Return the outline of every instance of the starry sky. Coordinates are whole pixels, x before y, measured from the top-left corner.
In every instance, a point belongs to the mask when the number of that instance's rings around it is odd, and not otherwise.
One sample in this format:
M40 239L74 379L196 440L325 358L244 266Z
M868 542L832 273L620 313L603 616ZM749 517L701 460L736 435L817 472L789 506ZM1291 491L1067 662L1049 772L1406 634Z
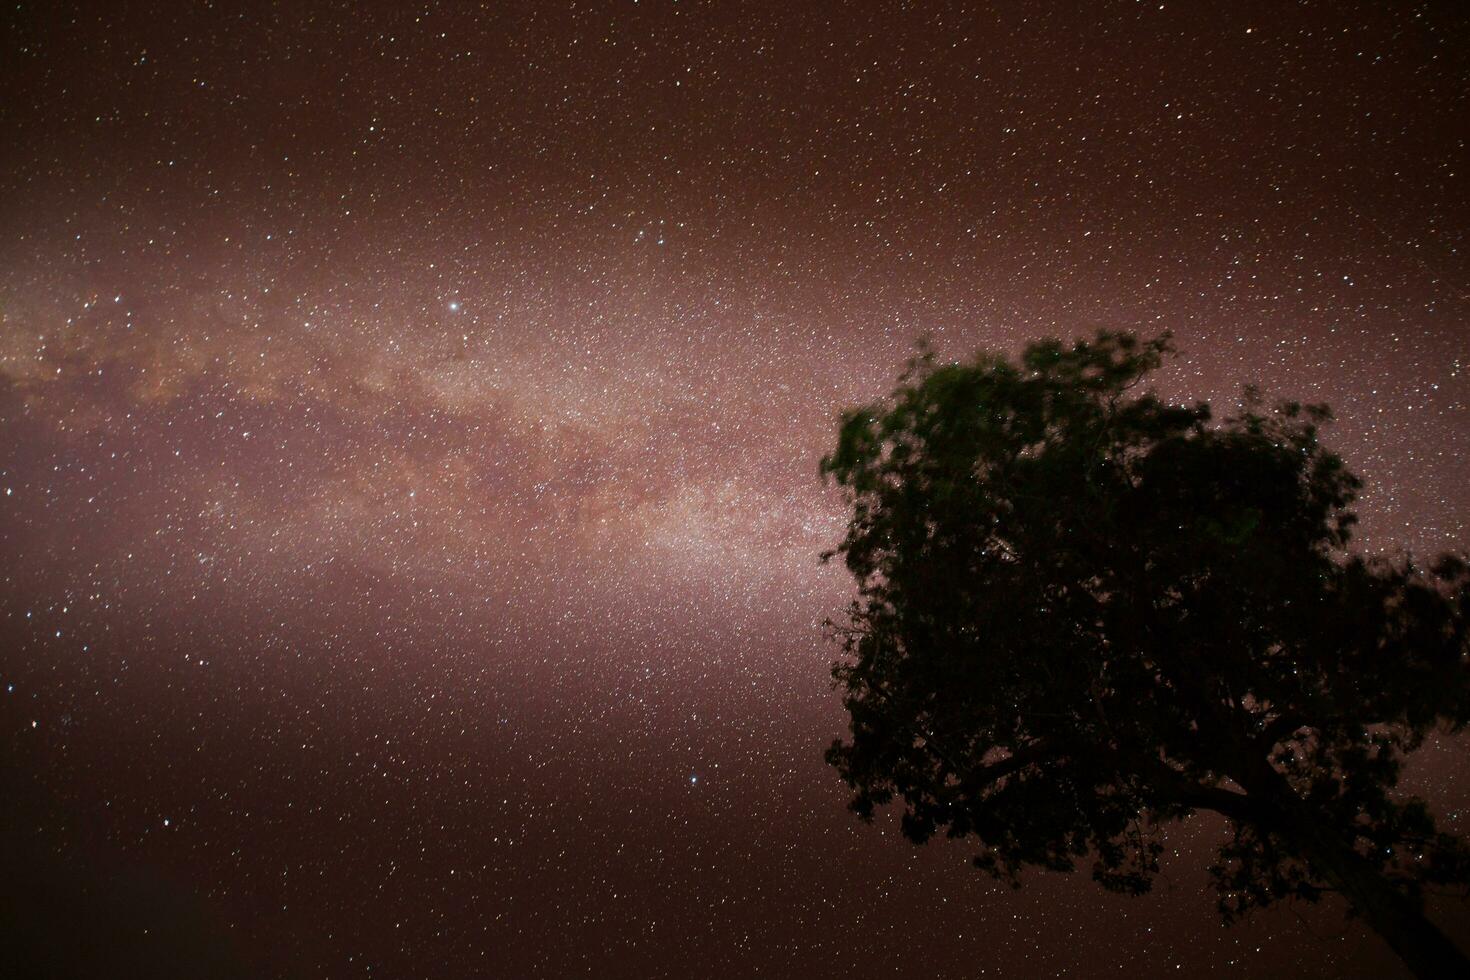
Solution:
M1111 897L1080 875L1036 874L1016 893L970 870L966 844L907 845L889 819L860 824L820 752L844 727L820 622L844 609L852 583L816 559L843 528L842 501L816 477L841 408L885 393L920 334L949 357L1108 328L1174 332L1180 353L1157 380L1165 394L1229 404L1244 383L1337 409L1330 440L1364 478L1361 548L1422 553L1470 546L1470 111L1470 15L1458 2L724 3L665 0L501 3L11 2L0 19L0 536L0 910L24 964L77 974L306 977L1011 976L1396 976L1392 955L1334 908L1275 910L1229 930L1218 923L1202 869L1222 827L1202 817L1170 832L1167 872L1147 899ZM1470 770L1461 745L1438 745L1409 775L1453 829L1470 830ZM1437 912L1468 936L1470 911Z

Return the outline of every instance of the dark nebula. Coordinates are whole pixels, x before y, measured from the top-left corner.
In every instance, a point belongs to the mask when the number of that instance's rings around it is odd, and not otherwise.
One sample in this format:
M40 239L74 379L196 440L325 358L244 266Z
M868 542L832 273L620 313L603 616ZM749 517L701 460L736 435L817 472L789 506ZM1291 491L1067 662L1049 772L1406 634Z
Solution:
M1231 401L1245 383L1338 409L1330 439L1365 478L1362 548L1423 553L1470 546L1470 110L1470 17L1461 3L683 3L31 3L5 10L0 82L0 931L17 976L554 977L1393 976L1388 949L1333 904L1221 926L1203 869L1222 827L1203 818L1176 829L1166 878L1147 899L1111 897L1081 874L1035 876L1016 893L972 871L970 844L907 845L889 820L859 824L820 752L844 727L819 623L845 606L851 582L816 557L840 535L843 506L815 475L841 408L885 392L921 333L950 356L1109 327L1175 333L1180 354L1161 381L1171 396ZM1451 743L1409 773L1452 830L1470 831L1470 766ZM1470 911L1448 905L1441 920L1470 935Z

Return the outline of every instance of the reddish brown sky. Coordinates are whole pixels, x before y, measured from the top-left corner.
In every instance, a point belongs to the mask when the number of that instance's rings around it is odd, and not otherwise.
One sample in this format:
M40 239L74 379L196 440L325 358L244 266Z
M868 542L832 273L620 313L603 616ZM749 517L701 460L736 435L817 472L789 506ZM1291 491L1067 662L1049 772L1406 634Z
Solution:
M848 582L815 558L836 540L843 512L814 474L841 407L882 393L921 332L951 355L1106 327L1174 331L1182 354L1160 382L1173 396L1227 399L1245 382L1338 408L1335 442L1369 482L1361 509L1370 548L1470 546L1470 269L1465 250L1470 217L1470 20L1455 3L1100 3L1092 5L622 2L518 4L14 4L6 13L0 73L0 771L12 799L9 902L31 908L48 955L111 964L168 955L210 971L290 977L1019 975L1383 975L1393 964L1335 915L1274 914L1232 931L1217 925L1199 868L1216 827L1187 826L1162 894L1132 902L1103 895L1083 874L1003 891L965 868L966 848L915 849L851 820L819 752L842 727L818 622L843 608ZM1463 751L1446 750L1425 770L1453 828L1470 801Z

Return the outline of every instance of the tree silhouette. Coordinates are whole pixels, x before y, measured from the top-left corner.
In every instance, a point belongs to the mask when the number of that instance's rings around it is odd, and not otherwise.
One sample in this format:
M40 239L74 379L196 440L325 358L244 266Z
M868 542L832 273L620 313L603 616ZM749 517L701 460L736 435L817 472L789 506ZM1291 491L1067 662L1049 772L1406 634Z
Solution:
M993 355L946 366L921 351L888 401L847 413L822 471L844 488L851 521L837 549L860 586L846 623L830 624L846 655L832 669L850 715L850 740L834 742L826 755L854 792L850 808L869 820L877 806L901 799L905 836L922 843L937 831L980 840L978 866L1016 885L1025 866L1067 870L1090 855L1094 878L1113 891L1144 893L1158 869L1160 826L1203 809L1223 814L1234 830L1212 870L1225 920L1282 899L1340 894L1419 976L1470 976L1470 961L1423 914L1425 886L1470 883L1470 851L1437 828L1424 802L1393 794L1403 758L1438 727L1458 731L1470 718L1470 569L1449 555L1431 567L1347 552L1358 480L1317 440L1327 407L1286 404L1267 409L1249 389L1241 413L1216 422L1207 405L1172 406L1139 386L1170 349L1168 334L1149 341L1107 332L1069 348L1052 340L1030 345L1017 364Z

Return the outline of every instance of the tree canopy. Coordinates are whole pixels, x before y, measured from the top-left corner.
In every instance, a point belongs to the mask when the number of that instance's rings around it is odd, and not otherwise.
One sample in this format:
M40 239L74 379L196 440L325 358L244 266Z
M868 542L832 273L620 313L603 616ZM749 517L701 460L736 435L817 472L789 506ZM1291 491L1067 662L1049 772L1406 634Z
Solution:
M921 350L887 401L848 412L821 471L843 488L851 515L845 536L828 558L840 555L860 587L845 622L831 625L845 652L832 671L850 716L850 734L826 753L852 790L851 808L868 819L879 806L899 800L905 836L920 843L938 832L979 841L978 866L1015 884L1027 866L1069 871L1086 859L1103 887L1136 894L1147 890L1160 865L1159 827L1202 809L1221 813L1234 831L1212 869L1226 920L1272 902L1340 893L1420 976L1470 976L1470 962L1422 913L1426 886L1470 883L1467 848L1439 829L1424 802L1395 793L1402 761L1437 728L1458 732L1470 719L1470 568L1454 555L1423 566L1408 558L1365 557L1348 551L1358 479L1318 441L1327 406L1265 403L1249 389L1238 413L1216 420L1206 404L1169 405L1143 384L1170 350L1170 340L1104 332L1072 346L1049 340L1028 346L1018 361L990 355L947 365Z

